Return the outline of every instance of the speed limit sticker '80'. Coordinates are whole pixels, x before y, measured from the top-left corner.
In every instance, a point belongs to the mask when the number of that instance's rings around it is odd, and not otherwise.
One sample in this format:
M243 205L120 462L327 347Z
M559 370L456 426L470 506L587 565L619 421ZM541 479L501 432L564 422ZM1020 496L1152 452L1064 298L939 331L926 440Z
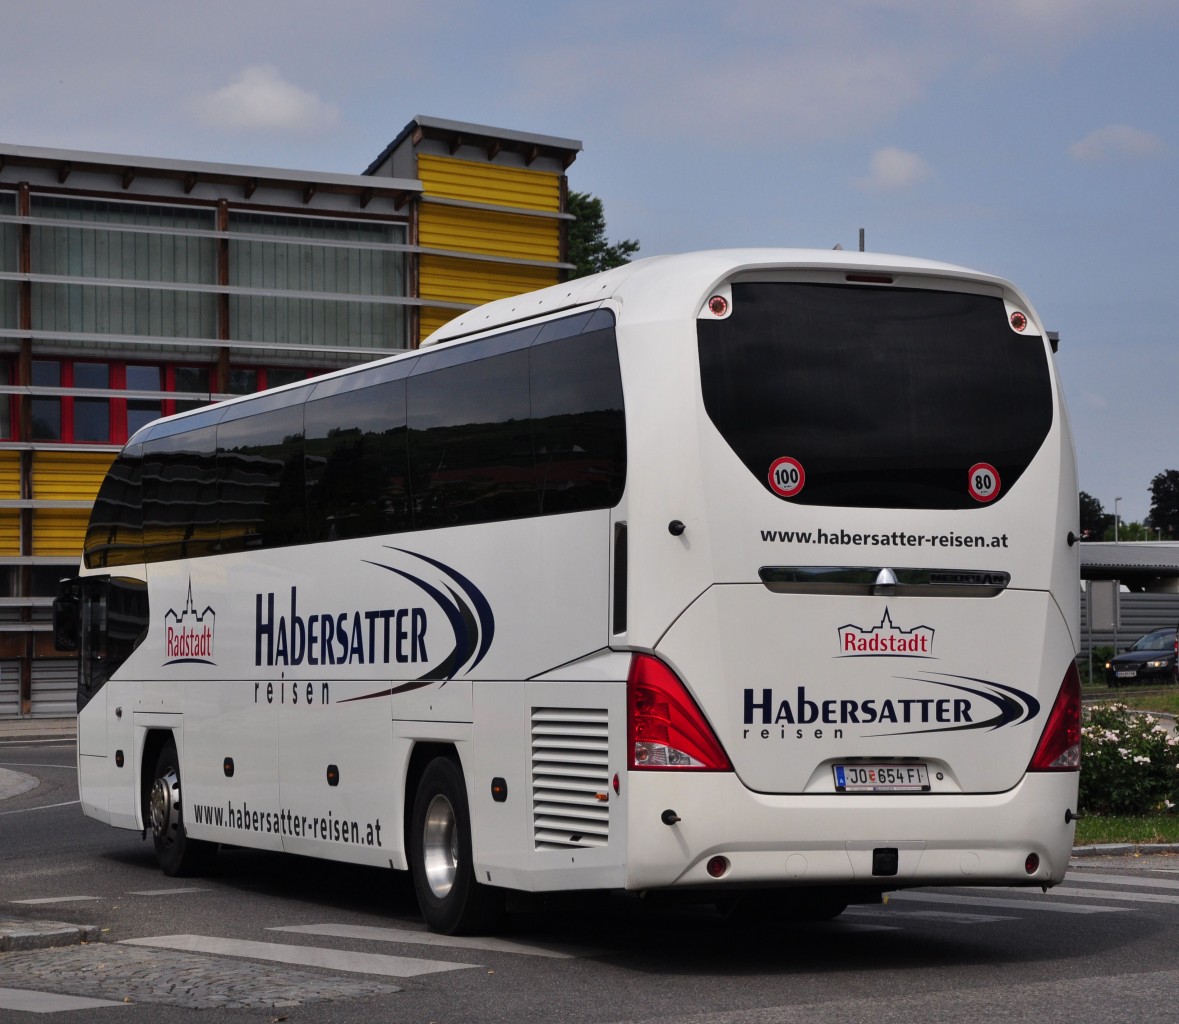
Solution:
M782 457L775 460L769 468L768 481L772 490L781 497L788 498L797 495L802 489L805 483L805 472L801 464L795 459L791 457Z
M968 475L968 490L972 497L979 502L991 502L999 493L1001 485L999 474L993 466L987 463L978 463L970 468Z

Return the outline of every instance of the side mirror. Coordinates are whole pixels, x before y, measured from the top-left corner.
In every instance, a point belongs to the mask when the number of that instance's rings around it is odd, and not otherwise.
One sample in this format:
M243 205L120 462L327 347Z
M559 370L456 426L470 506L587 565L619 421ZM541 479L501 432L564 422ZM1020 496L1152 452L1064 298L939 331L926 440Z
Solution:
M53 603L53 632L55 649L62 652L77 652L79 645L79 600L72 581L63 580L59 586L59 593Z

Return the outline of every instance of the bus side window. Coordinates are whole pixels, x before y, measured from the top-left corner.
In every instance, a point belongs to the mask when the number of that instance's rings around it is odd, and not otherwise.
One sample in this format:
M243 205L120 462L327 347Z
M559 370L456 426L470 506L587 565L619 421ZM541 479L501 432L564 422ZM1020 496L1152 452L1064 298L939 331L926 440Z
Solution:
M420 529L522 518L538 515L539 507L532 448L528 378L529 354L526 347L498 351L477 342L437 354L436 367L420 359L424 372L411 374L408 387L408 413L411 483L414 505L414 529ZM526 345L532 338L507 336L494 338L496 347L505 343Z
M609 326L552 344L542 335L530 350L530 388L537 475L542 515L613 507L621 498L626 472L626 438L622 388L614 329Z

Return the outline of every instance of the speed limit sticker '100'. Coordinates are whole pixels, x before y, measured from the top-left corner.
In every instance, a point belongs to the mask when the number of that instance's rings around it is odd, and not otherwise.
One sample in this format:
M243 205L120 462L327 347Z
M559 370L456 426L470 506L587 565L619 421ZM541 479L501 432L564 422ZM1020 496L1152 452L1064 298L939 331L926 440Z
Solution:
M777 459L771 464L768 476L768 481L772 490L781 497L788 498L797 495L802 489L805 483L805 472L800 462L792 457L782 457Z
M968 475L968 487L970 495L979 502L989 502L998 496L1001 486L999 474L993 466L987 463L978 463L970 468Z

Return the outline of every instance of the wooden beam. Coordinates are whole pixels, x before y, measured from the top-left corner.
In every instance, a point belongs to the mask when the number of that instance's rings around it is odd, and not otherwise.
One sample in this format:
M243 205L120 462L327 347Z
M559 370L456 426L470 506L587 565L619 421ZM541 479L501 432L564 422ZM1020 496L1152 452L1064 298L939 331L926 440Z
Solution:
M317 188L314 183L308 183L304 189L303 194L303 201L304 205L309 204L316 194Z
M71 162L66 161L59 165L57 177L59 183L64 184L72 173L73 166Z
M461 135L456 135L451 139L448 147L449 153L452 156L456 154L463 144L463 140Z
M371 189L364 189L359 196L361 210L367 208L373 197L373 190Z
M122 180L122 186L124 190L129 189L135 178L137 173L137 169L133 167L126 167L123 173Z
M487 155L488 159L493 161L499 154L502 150L502 142L499 140L493 140L487 147Z
M258 188L258 182L256 178L249 178L245 183L243 189L243 195L245 199L250 199Z
M538 146L534 145L527 150L525 154L525 163L528 167L540 157L540 151Z
M194 189L197 182L197 175L193 172L186 175L184 182L184 190L185 194L189 194Z

